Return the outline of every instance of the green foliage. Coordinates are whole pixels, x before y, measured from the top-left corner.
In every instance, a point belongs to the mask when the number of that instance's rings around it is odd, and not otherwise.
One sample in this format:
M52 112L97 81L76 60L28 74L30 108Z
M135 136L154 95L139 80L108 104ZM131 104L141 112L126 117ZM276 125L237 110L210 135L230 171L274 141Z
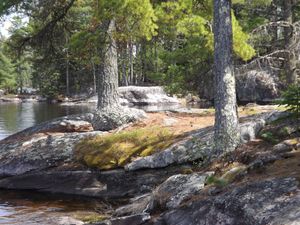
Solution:
M269 132L265 132L261 134L260 133L260 137L264 140L273 144L275 144L279 143L279 139L277 139L273 133L268 131Z
M115 19L117 23L119 33L115 34L118 39L123 40L121 39L137 38L144 37L149 40L156 34L157 27L155 23L156 19L152 5L150 0L138 0L140 1L132 0L97 0L96 18L100 23L108 20Z
M153 48L150 48L150 53L147 57L149 64L147 73L147 77L156 83L166 85L169 93L176 93L185 94L189 92L198 92L199 83L213 78L211 73L213 58L213 34L212 30L213 18L213 0L202 1L199 5L197 1L189 0L179 0L177 1L162 1L155 4L155 11L157 18L158 34L154 41L148 43ZM234 51L237 57L246 61L252 58L255 54L255 50L249 44L249 35L245 33L233 13L233 33L234 37L233 44Z
M16 78L16 73L15 68L13 64L9 58L4 53L2 45L0 45L0 88L3 88L8 91L13 91L14 87L15 88L16 83L15 76Z
M282 100L278 101L279 104L287 107L287 110L291 112L298 118L300 117L300 85L291 85L282 95Z
M228 183L225 179L219 178L213 175L212 175L208 177L207 176L206 183L207 185L211 185L222 188L223 187L224 187L228 185Z
M2 14L8 13L11 8L15 6L16 6L22 2L22 0L2 0L0 4L0 16L4 15Z
M232 17L233 36L233 46L234 52L244 60L246 61L252 59L255 54L255 51L253 47L248 44L249 39L249 35L243 31L239 23L234 15Z
M100 53L106 36L106 31L100 26L112 18L116 21L117 31L113 36L117 41L118 48L120 77L129 79L129 85L143 82L167 86L169 92L185 94L191 92L195 94L199 93L199 84L212 80L213 46L213 34L212 30L213 18L213 0L204 0L200 1L190 0L137 0L69 0L38 1L35 5L32 0L3 0L0 4L0 14L15 12L24 12L31 16L28 24L21 24L21 18L15 18L9 41L12 53L22 44L24 52L18 58L16 52L7 56L13 64L18 64L24 72L22 76L17 76L16 83L20 87L24 80L32 79L34 85L41 90L44 95L53 96L66 91L66 65L68 65L70 80L71 92L83 91L92 86L94 75L98 72L102 62ZM237 62L248 61L256 54L266 53L265 43L272 39L247 34L257 27L269 21L269 17L259 14L256 9L260 8L266 11L270 9L271 0L233 0L232 20L233 26L233 47ZM254 48L250 45L250 41L258 46L264 46ZM64 10L72 2L70 10ZM299 10L294 14L298 19ZM19 62L24 62L23 69Z

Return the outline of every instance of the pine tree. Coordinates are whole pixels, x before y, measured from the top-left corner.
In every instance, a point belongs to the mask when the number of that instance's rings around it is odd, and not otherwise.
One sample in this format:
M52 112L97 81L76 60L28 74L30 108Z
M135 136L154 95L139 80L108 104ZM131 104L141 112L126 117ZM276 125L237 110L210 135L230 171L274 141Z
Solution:
M239 132L239 124L238 120L234 72L233 68L232 53L233 39L232 34L231 4L231 0L214 0L214 62L215 84L215 108L216 112L215 119L215 130L214 135L215 149L216 155L234 150L239 143L240 139Z

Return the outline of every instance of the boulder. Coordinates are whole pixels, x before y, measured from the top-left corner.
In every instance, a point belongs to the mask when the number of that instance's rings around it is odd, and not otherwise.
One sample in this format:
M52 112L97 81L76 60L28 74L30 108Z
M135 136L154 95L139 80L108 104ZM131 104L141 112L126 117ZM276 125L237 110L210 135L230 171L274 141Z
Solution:
M155 204L157 204L159 208L163 208L172 209L177 208L185 201L189 200L193 196L198 194L204 188L206 179L206 178L213 173L205 173L199 174L195 173L193 174L185 175L181 174L175 175L169 178L155 189L153 192L153 196Z
M134 215L144 213L150 213L154 208L154 201L152 193L148 193L143 195L132 198L130 200L128 204L120 207L115 210L114 215L115 216L123 216Z
M127 87L121 87L118 89L121 101L123 104L128 105L132 104L133 105L140 105L171 104L179 104L179 102L176 98L170 97L167 95L163 88L159 86L149 87L129 86L125 86Z
M0 90L0 97L4 95L5 93L5 91L1 89Z
M276 77L267 71L262 70L260 71L256 70L252 70L245 73L236 75L236 88L238 101L243 102L271 102L280 96L279 81Z
M134 86L127 86L125 87L119 87L118 90L120 99L120 103L123 105L130 106L136 105L137 106L152 106L168 105L170 106L175 105L179 105L180 103L178 99L177 98L168 96L164 90L163 87L157 86L148 87ZM94 96L85 101L85 102L94 104L97 103L97 96ZM157 110L157 108L150 108L150 109L154 110L153 109ZM76 102L79 103L81 102Z
M276 99L280 96L281 86L282 86L276 74L272 74L266 70L252 70L241 73L236 72L236 86L237 100L240 102L252 102L269 103ZM199 88L198 92L200 97L209 101L213 101L214 97L213 88L213 79L206 79L199 80Z
M257 135L262 129L265 126L266 122L264 119L258 118L259 119L255 119L248 122L242 123L240 126L240 135L241 141L242 143L246 143L249 141L254 140L257 136Z
M259 225L274 224L284 224L286 225L299 224L300 218L300 192L298 186L299 184L295 178L282 178L276 179L259 181L230 189L224 193L204 199L195 200L183 207L178 209L172 210L166 213L156 222L146 223L148 225L152 224L157 225L192 225L216 224L233 225L251 225L255 224Z

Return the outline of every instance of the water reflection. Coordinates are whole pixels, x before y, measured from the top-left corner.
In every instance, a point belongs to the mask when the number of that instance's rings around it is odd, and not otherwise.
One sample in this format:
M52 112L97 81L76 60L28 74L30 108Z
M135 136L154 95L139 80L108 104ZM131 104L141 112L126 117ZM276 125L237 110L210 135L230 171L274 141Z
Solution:
M92 213L94 214L96 210L101 213L103 206L109 204L109 203L95 199L72 196L53 195L41 193L34 193L26 191L17 191L19 192L12 191L0 190L0 224L3 225L13 224L24 225L53 225L58 224L61 218L71 217L75 218L79 215L88 215Z
M0 103L0 140L14 133L29 127L48 120L62 116L80 113L84 113L90 111L95 107L86 105L82 106L76 105L78 106L64 106L56 104L38 103L24 103L20 104L10 103Z

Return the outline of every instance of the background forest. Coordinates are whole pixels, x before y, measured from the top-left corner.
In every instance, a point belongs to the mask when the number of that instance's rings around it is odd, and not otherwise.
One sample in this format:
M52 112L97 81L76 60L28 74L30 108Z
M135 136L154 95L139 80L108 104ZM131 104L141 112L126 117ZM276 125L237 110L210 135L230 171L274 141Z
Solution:
M136 85L161 85L166 86L168 91L175 94L183 94L192 93L208 100L213 100L213 75L212 71L213 63L213 0L150 0L126 0L121 5L120 1L68 0L43 2L35 1L25 1L16 8L11 8L6 5L13 1L6 1L0 8L2 14L9 7L10 12L15 10L19 13L13 15L8 37L1 36L0 43L0 88L10 93L23 92L24 87L33 87L39 90L41 94L48 97L67 96L95 92L97 84L97 74L100 69L102 59L99 52L103 44L101 40L105 32L98 28L98 22L107 12L100 12L101 8L100 4L120 4L116 13L116 27L117 31L113 34L117 42L118 52L119 86ZM296 83L299 70L299 36L300 2L293 0L235 0L233 4L234 61L238 89L254 83L265 82L270 86L271 93L266 97L278 97L277 90L284 90L288 85ZM243 95L249 95L249 93L241 93L237 90L239 101L244 101ZM262 98L254 96L252 101L258 101ZM29 22L24 22L24 18L30 18ZM274 81L276 87L272 87Z

